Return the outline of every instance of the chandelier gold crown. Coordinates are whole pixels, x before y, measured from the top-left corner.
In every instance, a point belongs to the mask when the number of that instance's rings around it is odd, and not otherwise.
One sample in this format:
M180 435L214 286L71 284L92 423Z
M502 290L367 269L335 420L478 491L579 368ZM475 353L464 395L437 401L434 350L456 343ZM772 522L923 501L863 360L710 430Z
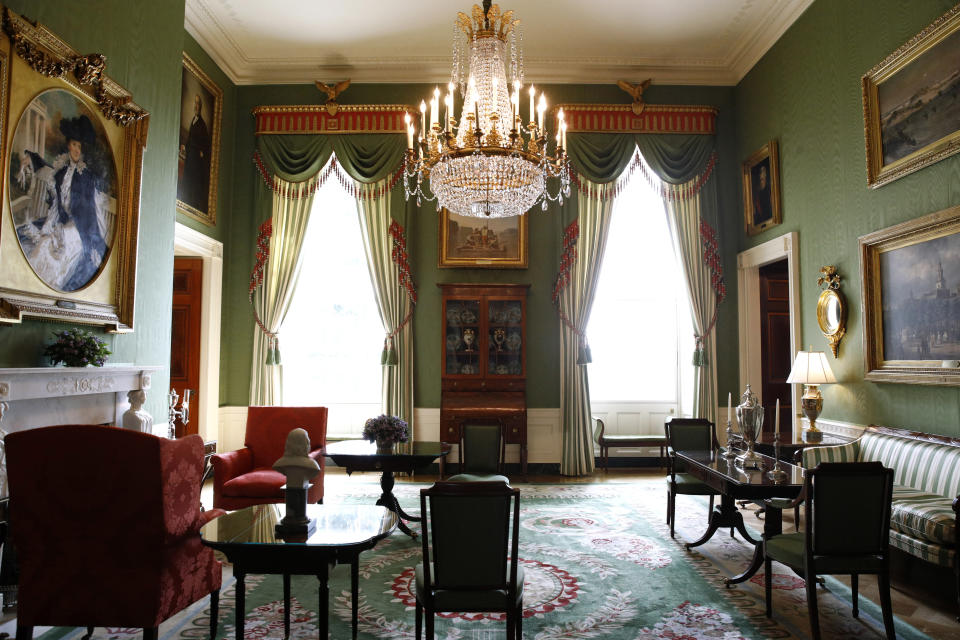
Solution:
M499 5L493 4L486 10L479 5L473 5L472 12L472 17L462 12L458 12L456 24L469 39L488 37L495 37L505 42L512 31L520 24L520 20L513 18L514 13L511 9L501 15Z
M566 152L566 126L562 109L557 113L555 137L548 134L546 97L532 86L524 88L520 25L512 10L501 14L499 6L485 0L482 7L473 5L472 17L459 13L454 26L454 50L451 78L441 105L441 91L438 85L429 100L421 101L419 123L407 114L407 152L404 173L405 196L415 195L419 206L424 198L458 215L481 217L502 217L522 215L539 203L545 211L550 200L561 203L570 193L569 163ZM529 97L529 119L525 124L521 114L521 95ZM548 178L559 178L559 190L551 194L547 184ZM455 113L457 89L461 95L460 118Z

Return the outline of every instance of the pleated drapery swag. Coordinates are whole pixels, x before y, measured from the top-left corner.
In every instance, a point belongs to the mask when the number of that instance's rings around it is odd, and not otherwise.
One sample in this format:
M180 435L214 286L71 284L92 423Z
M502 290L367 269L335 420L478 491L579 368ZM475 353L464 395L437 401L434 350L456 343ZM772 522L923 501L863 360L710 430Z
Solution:
M256 182L255 206L263 217L258 238L256 262L250 283L250 297L259 330L255 336L250 393L250 404L280 404L282 400L282 379L279 349L276 338L295 288L303 233L309 216L314 192L332 175L358 202L358 211L370 275L385 331L384 348L383 411L404 418L413 430L413 344L410 320L417 295L410 274L406 248L405 225L411 207L393 192L401 175L404 146L403 134L353 134L349 135L282 135L258 136L254 162L261 179ZM300 229L300 242L289 234ZM332 154L337 156L323 172Z
M583 365L589 363L589 349L583 336L592 303L595 279L605 240L604 224L609 224L609 212L626 172L640 169L661 193L673 242L683 269L692 311L696 346L692 364L696 367L693 415L716 421L716 368L711 355L718 307L726 295L716 231L719 214L716 180L712 178L716 162L715 141L713 135L569 133L568 148L578 188L579 213L564 229L563 250L553 298L561 319L561 405L563 452L561 474L582 475L593 470L592 433L588 379ZM578 359L568 368L573 340L577 340ZM583 233L591 234L581 241Z

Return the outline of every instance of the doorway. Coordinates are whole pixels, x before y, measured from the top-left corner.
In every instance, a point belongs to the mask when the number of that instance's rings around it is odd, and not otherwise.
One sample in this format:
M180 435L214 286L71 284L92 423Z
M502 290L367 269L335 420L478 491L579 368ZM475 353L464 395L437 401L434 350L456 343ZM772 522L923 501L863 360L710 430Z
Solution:
M197 433L207 442L222 441L219 432L219 394L221 311L223 264L223 246L221 242L178 222L175 226L174 257L194 257L202 262L199 343L198 352L199 370L195 400L191 400L190 422ZM182 394L182 389L176 386L178 393ZM171 355L175 350L171 344Z
M176 391L181 400L181 408L186 411L187 421L177 418L174 422L174 434L177 438L198 433L197 409L199 398L201 313L203 294L202 282L203 268L202 259L198 257L175 257L174 261L171 327L170 388Z
M768 398L763 389L763 382L766 378L763 367L760 269L766 265L786 260L786 291L788 316L785 320L781 317L780 322L788 325L789 337L789 352L786 366L788 370L792 363L792 358L801 344L799 280L799 258L798 233L790 232L738 254L738 329L740 388L741 393L749 382L765 407L776 405L776 396ZM785 438L800 434L800 422L795 410L799 405L800 385L793 385L793 389L785 391L791 400L789 414L782 409L781 428ZM765 424L772 425L773 411L766 415ZM782 298L784 293L780 290L775 297ZM785 401L781 395L781 405Z
M792 406L790 386L786 381L791 370L792 358L790 334L789 283L787 259L782 259L758 268L759 281L761 369L762 374L761 395L763 399L765 417L763 433L773 434L775 429L776 401L780 400L780 422L783 427L791 424Z

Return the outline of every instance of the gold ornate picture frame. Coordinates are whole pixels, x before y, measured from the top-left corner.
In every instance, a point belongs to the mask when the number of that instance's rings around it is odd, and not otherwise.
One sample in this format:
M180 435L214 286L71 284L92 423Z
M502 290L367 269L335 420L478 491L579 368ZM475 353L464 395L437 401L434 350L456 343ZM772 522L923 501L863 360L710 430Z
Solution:
M222 89L184 52L181 91L180 131L178 158L177 211L211 226L216 225L216 214L223 94Z
M782 223L780 196L779 155L777 140L772 140L748 158L742 165L742 176L744 211L745 231L750 237Z
M859 237L865 378L869 381L960 386L960 250L960 205Z
M501 218L481 218L456 215L444 208L438 213L439 229L439 268L459 267L468 268L528 268L528 214Z
M133 101L130 94L105 74L105 60L100 54L80 55L42 25L35 25L3 8L0 50L8 53L9 75L3 83L6 120L2 124L4 174L0 236L0 324L18 323L27 316L98 325L115 332L133 331L142 163L150 115Z
M960 31L960 4L939 18L861 77L868 187L876 188L937 162L960 151Z

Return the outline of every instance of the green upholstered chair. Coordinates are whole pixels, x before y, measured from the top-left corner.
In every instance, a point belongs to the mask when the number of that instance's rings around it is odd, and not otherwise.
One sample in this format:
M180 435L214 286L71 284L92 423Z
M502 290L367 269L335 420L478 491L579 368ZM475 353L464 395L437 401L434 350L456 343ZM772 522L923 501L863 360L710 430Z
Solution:
M670 536L674 538L675 512L675 500L677 495L706 495L710 497L708 515L713 512L714 497L720 493L685 471L683 464L676 459L675 450L713 450L717 448L714 425L710 420L668 417L665 422L665 432L668 443L667 506L667 522L670 527Z
M816 592L817 574L851 574L852 612L854 617L858 617L858 575L863 574L877 574L884 628L888 638L895 638L889 579L889 533L893 484L893 470L886 468L879 462L860 463L822 463L806 473L804 490L796 500L805 502L805 532L778 535L764 541L764 559L766 599L766 616L772 616L772 594L771 563L775 560L790 567L805 579L811 634L814 639L820 638Z
M524 573L518 562L519 514L520 491L502 482L439 482L420 492L422 524L423 561L415 567L415 632L418 640L426 610L426 640L434 639L434 614L438 612L506 612L507 639L521 640Z
M502 422L495 420L467 421L461 424L458 460L459 464L459 473L450 477L447 481L499 481L509 484L509 479L501 473L505 450L505 440Z

